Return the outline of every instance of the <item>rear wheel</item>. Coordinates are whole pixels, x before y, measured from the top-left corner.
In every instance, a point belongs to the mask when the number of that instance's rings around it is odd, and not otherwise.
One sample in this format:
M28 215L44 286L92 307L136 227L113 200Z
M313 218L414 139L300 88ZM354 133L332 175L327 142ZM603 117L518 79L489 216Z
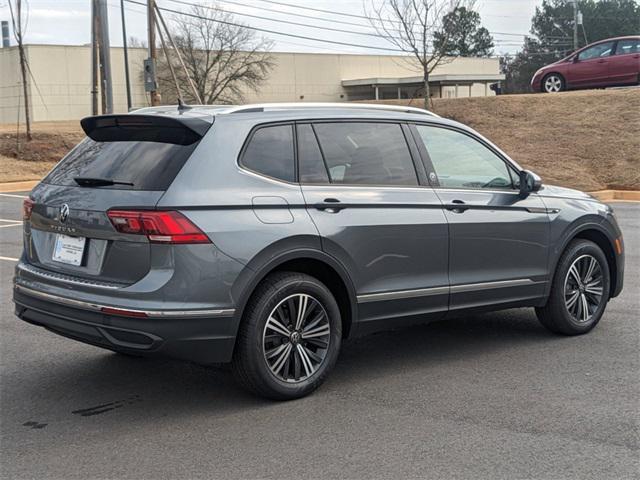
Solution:
M340 311L334 297L325 285L310 275L290 272L281 272L270 275L261 282L248 304L240 327L232 365L235 376L244 387L256 394L269 398L281 400L298 398L309 394L322 383L336 362L342 338Z
M542 82L542 88L544 92L549 93L556 93L565 90L566 87L564 78L560 75L555 73L551 73L544 78Z
M537 316L542 324L550 330L557 333L568 335L576 335L586 333L595 327L603 315L609 298L610 284L610 274L606 258L600 247L591 241L578 239L571 242L561 257L556 270L549 299L544 307L536 309Z

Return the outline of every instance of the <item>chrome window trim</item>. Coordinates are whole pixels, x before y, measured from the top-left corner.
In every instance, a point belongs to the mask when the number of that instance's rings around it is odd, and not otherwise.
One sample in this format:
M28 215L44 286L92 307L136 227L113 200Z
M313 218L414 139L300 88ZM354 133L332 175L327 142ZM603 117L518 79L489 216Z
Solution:
M501 281L485 282L447 286L434 287L421 289L405 290L376 293L357 295L357 303L366 303L380 301L423 297L449 293L459 293L477 291L488 289L511 287L546 283L546 281L535 281L528 278Z
M72 299L32 289L16 283L14 290L23 294L66 306L99 312L101 313L101 308L110 308L124 310L137 313L142 313L152 318L171 318L194 317L222 317L233 316L235 313L235 309L210 309L188 310L166 310L162 311L156 310L143 310L120 306L112 305L107 305Z

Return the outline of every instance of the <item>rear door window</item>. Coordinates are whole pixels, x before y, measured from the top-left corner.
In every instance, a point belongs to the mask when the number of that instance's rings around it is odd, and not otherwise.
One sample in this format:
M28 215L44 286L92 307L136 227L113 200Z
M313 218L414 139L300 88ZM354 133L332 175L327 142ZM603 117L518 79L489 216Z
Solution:
M396 123L342 122L340 123L318 123L313 126L319 142L331 183L337 184L368 185L418 186L418 179L408 146L400 125Z
M254 172L278 179L290 182L295 182L295 163L292 125L274 125L260 128L253 133L241 157L240 164L244 167Z
M65 156L42 182L56 185L75 186L79 185L73 179L77 177L106 179L118 182L130 183L134 185L115 185L108 188L143 190L166 190L198 144L198 142L189 145L144 141L115 141L99 142L86 138Z
M623 55L627 54L640 53L640 40L636 39L630 39L626 40L619 40L617 44L616 51L615 55Z
M297 135L298 157L300 173L300 182L310 184L325 184L329 183L328 172L312 126L309 124L301 124L297 126Z

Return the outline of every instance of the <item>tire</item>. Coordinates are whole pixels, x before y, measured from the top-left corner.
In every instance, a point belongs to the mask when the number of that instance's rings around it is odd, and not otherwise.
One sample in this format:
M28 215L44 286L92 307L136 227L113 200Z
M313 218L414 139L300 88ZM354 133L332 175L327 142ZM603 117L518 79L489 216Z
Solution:
M305 274L290 272L278 272L268 276L259 284L247 305L238 333L232 364L233 374L243 387L256 395L276 400L289 400L306 396L320 386L336 363L341 344L342 332L340 311L337 302L327 287L314 277ZM299 321L296 313L301 310L307 314Z
M557 93L566 90L566 83L562 75L555 73L550 73L543 78L542 83L542 91L548 93Z
M605 255L598 245L588 240L576 239L570 243L560 258L555 272L550 294L546 306L536 309L536 313L539 320L546 328L555 333L566 335L578 335L586 333L593 329L599 322L604 312L609 298L610 288L610 275L609 268ZM575 280L578 275L581 281ZM590 273L591 264L593 268Z

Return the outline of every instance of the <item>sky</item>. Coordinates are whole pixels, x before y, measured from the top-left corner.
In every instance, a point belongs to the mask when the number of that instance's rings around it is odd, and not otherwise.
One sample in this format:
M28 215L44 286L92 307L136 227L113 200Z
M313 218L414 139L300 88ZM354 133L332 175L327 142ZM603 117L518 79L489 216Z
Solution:
M350 44L356 44L361 46L324 43L308 39L286 37L275 33L257 32L274 42L273 51L335 53L395 53L386 49L397 48L386 40L370 35L374 32L365 17L364 2L371 0L157 0L159 7L179 11L189 11L190 7L183 3L198 3L223 9L235 14L235 20L250 26L271 31ZM23 4L28 6L29 15L25 42L36 44L56 44L79 45L90 42L90 0L23 0ZM496 44L493 52L498 55L518 51L525 35L529 34L531 20L536 6L541 4L542 0L476 0L476 9L481 15L482 23L492 34ZM125 9L127 36L146 40L146 7L125 1ZM122 30L120 0L108 0L111 45L122 46ZM0 20L11 20L7 0L0 0ZM256 16L307 24L311 26L290 25L275 21L255 18ZM164 15L168 21L177 14L165 12ZM331 11L335 13L319 12L308 8ZM342 32L326 30L327 28L347 30ZM147 0L133 0L143 3Z

